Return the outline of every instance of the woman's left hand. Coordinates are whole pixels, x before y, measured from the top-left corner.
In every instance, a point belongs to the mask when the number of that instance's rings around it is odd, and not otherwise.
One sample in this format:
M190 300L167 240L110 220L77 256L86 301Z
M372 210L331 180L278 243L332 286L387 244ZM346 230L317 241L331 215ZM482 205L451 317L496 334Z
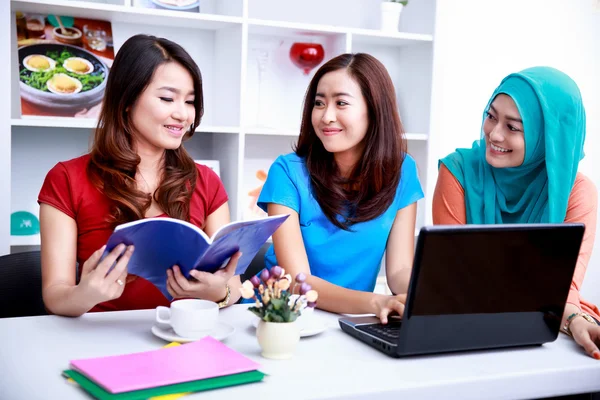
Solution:
M573 338L589 355L597 360L600 360L600 351L598 347L600 344L600 326L589 322L581 317L576 317L571 323L569 327L572 334Z
M235 272L241 253L237 251L231 258L226 267L215 272L211 273L195 270L190 271L190 276L195 279L186 279L181 272L178 266L174 265L172 269L167 270L167 290L173 298L199 298L217 302L222 301L226 296L226 285Z

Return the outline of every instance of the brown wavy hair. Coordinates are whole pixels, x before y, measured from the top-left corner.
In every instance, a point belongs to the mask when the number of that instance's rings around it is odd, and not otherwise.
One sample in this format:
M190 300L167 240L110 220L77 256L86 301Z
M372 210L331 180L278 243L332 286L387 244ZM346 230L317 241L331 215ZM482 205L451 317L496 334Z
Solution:
M300 134L295 150L297 155L304 158L311 180L313 194L327 217L336 226L347 231L354 224L371 220L383 214L393 202L400 179L401 169L407 150L407 146L403 128L398 113L394 85L387 71L381 62L372 56L364 53L338 55L319 68L312 79L305 95ZM343 69L357 82L366 101L369 121L367 132L363 140L364 148L361 158L354 166L349 176L342 176L334 159L334 155L326 150L316 133L311 120L318 83L325 74Z
M182 145L174 150L169 149L165 151L161 181L153 196L137 189L135 178L140 159L133 146L133 127L128 111L151 82L154 72L160 65L171 62L176 62L185 68L190 74L193 80L195 97L194 101L195 119L183 140L189 139L199 125L204 112L203 104L202 78L199 68L188 53L179 45L166 39L147 35L135 35L126 41L117 54L109 74L101 111L93 142L90 161L87 170L90 181L114 203L109 219L113 227L119 224L143 218L154 200L169 217L190 221L190 200L195 188L198 173L194 162Z

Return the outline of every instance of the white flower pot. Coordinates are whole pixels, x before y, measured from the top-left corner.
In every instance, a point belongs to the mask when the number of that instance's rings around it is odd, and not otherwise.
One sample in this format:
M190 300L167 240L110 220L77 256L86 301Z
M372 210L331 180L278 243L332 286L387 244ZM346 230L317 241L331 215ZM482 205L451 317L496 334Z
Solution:
M270 322L266 322L260 319L256 332L257 338L262 351L262 356L266 358L279 360L290 359L293 355L300 338L299 328L295 322L280 323Z
M403 9L404 5L399 3L394 3L386 1L381 3L381 30L389 32L397 32L399 23L400 15Z

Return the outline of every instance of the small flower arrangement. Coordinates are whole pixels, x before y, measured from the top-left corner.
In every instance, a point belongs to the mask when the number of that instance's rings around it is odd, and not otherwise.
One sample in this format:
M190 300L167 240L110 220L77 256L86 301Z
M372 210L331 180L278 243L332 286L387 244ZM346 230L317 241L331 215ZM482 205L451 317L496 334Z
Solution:
M265 269L258 275L244 282L240 290L243 298L248 299L255 299L255 306L250 307L249 310L266 322L274 322L279 323L295 321L301 314L302 309L306 307L315 307L318 295L306 281L306 274L299 273L293 282L290 274L285 274L285 270L279 266L273 266L271 270ZM299 295L294 299L292 296L299 284Z

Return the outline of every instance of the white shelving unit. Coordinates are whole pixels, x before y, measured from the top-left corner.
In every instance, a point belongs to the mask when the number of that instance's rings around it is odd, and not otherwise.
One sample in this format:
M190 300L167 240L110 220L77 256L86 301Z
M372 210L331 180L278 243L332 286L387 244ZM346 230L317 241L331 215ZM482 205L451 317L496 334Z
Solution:
M199 13L133 7L130 0L10 0L10 24L4 24L0 36L10 38L10 74L11 97L0 101L11 109L8 121L0 121L2 132L7 131L9 149L10 169L0 171L3 179L10 181L10 213L21 210L38 213L37 196L47 171L60 161L76 157L87 152L95 124L95 120L70 118L21 118L17 58L15 12L63 15L111 21L116 53L127 38L140 32L167 38L181 44L198 63L204 79L205 116L195 136L184 145L194 158L219 160L222 179L229 195L233 219L248 218L249 191L262 183L256 176L257 169L266 169L278 155L290 152L299 130L303 97L311 76L307 76L289 61L289 50L293 42L317 42L324 46L326 60L345 52L367 52L381 60L389 71L396 88L400 113L407 135L410 154L417 160L423 187L427 185L427 153L429 137L435 0L414 0L404 9L400 24L402 32L387 33L379 30L379 0L305 0L298 2L275 0L201 0ZM39 245L39 235L29 237L14 236L2 247ZM417 229L425 222L424 202L419 205ZM0 221L8 221L10 216L5 207L0 210ZM262 57L264 68L259 86L258 60Z

